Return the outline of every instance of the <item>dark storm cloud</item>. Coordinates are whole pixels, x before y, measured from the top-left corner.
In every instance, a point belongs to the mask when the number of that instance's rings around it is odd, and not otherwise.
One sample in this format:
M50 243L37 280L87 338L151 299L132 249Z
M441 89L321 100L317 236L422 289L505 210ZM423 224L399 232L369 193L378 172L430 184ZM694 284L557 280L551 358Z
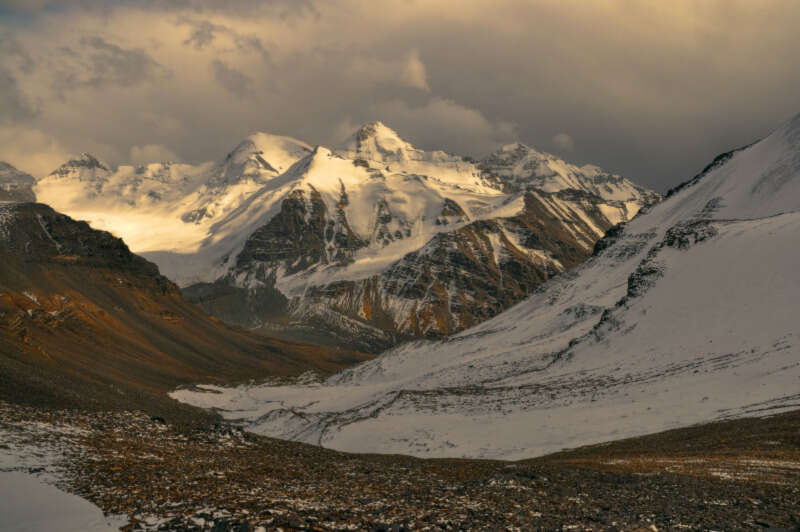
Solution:
M126 49L109 42L98 36L82 38L81 43L92 49L88 55L90 63L89 74L86 83L92 86L97 87L106 84L114 84L124 86L130 86L165 74L163 67L141 48Z
M461 0L386 0L274 1L151 0L1 1L0 6L26 15L0 16L0 65L7 73L2 90L15 102L16 130L0 130L0 139L21 139L14 149L38 158L67 151L94 151L112 164L128 161L136 146L137 158L152 153L174 153L185 161L197 162L222 155L248 133L259 130L299 137L312 143L330 144L367 120L383 120L420 147L481 156L505 142L519 140L577 163L595 163L662 191L692 175L717 154L764 135L800 109L800 38L800 2L789 0L630 1L626 0ZM16 154L0 145L0 159ZM39 114L24 113L35 101Z
M190 36L182 43L197 50L202 50L212 44L216 40L218 35L223 35L229 37L232 42L234 50L245 53L256 52L266 61L270 61L270 55L269 51L261 38L255 35L241 34L224 25L211 23L207 20L198 20L184 17L177 21L177 25L186 25L190 27L191 31Z
M215 31L224 30L224 26L216 25L206 21L200 21L195 23L189 38L184 41L184 44L192 46L196 49L200 50L211 43L212 43L215 38Z
M244 52L257 52L265 61L269 61L271 57L269 52L264 43L259 37L252 35L241 35L235 34L234 38L234 42L238 50Z
M122 87L132 87L142 83L168 77L170 72L157 62L143 48L125 48L110 42L99 36L82 37L77 48L66 46L59 47L60 57L57 64L53 87L61 97L66 90L75 90L83 87L100 88L112 85Z
M241 72L229 66L221 60L216 59L211 62L211 68L215 79L223 88L240 98L244 98L252 95L253 85L253 80Z

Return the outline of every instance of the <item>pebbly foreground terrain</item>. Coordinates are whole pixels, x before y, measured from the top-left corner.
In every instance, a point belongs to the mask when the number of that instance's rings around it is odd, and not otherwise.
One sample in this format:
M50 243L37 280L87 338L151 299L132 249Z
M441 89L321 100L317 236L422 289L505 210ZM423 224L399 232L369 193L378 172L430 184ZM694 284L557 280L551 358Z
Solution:
M190 428L176 426L141 412L110 412L62 411L0 403L0 471L44 475L61 488L92 502L125 530L708 530L798 529L800 525L800 411L764 418L722 422L574 450L537 459L514 462L479 460L427 460L395 455L353 455L304 444L261 437L224 424L205 424Z

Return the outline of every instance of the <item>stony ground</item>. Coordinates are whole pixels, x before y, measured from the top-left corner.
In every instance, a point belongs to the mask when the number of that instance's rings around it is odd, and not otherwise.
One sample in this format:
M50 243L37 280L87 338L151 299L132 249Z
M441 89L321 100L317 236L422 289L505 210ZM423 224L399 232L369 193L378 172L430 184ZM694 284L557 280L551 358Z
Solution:
M743 420L669 432L520 462L461 460L423 460L400 456L350 455L307 445L258 437L225 425L181 430L140 412L55 411L0 403L0 451L49 458L58 470L61 486L94 502L107 513L127 515L132 530L465 530L705 530L800 529L800 412L756 420ZM36 460L20 458L17 469L37 471Z

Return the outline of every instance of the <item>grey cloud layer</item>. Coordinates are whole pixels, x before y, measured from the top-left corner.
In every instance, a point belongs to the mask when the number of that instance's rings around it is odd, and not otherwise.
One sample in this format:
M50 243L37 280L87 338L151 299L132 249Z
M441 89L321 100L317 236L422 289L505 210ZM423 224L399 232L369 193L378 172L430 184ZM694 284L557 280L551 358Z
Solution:
M800 109L800 70L795 65L800 52L800 4L791 0L709 0L705 2L501 0L492 3L407 0L376 2L340 0L322 2L285 0L219 3L201 0L42 1L37 3L0 1L0 157L37 174L63 154L89 150L115 164L160 154L195 162L222 156L244 136L257 130L297 136L313 143L333 143L363 121L382 119L418 146L480 156L503 143L518 139L580 163L593 162L662 191L688 177L717 153L755 139Z
M18 121L33 118L36 113L34 109L21 92L16 79L6 68L0 68L0 100L3 104L0 108L0 123Z
M70 82L78 85L83 84L96 88L110 84L128 87L161 76L168 75L168 72L145 51L140 48L126 49L97 36L82 38L80 42L85 48L83 79L80 78L81 71L76 68L75 76L70 77Z
M230 67L221 60L215 59L211 61L211 66L214 77L221 86L233 94L241 98L247 97L252 94L253 86L253 80L241 72L235 69Z
M231 37L238 52L256 52L261 55L265 61L269 61L270 55L262 39L255 35L246 35L240 34L231 28L223 25L210 23L208 20L186 18L178 20L177 25L185 24L191 28L191 35L182 43L193 47L195 50L201 50L212 44L219 34Z

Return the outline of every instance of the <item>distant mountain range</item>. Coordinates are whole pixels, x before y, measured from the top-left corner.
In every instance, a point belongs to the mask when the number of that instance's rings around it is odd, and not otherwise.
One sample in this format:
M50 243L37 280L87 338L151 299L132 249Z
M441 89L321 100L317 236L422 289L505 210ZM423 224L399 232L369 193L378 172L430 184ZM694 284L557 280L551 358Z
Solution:
M196 165L165 163L112 168L88 154L66 163L34 186L38 199L57 209L124 238L132 250L157 263L162 273L179 284L188 299L225 321L283 337L377 352L405 339L448 335L478 324L522 300L545 280L584 261L607 230L660 200L659 195L594 166L579 167L518 143L507 146L481 161L417 149L384 124L377 122L365 125L333 151L289 138L259 133L245 140L219 162Z
M605 235L588 261L542 284L528 299L499 315L440 342L413 342L388 351L373 360L344 371L317 385L175 391L173 396L187 402L220 409L228 418L241 420L243 412L255 412L242 420L248 429L261 434L313 443L353 452L401 453L429 457L478 457L514 459L722 419L773 414L800 407L800 329L798 322L800 279L800 118L798 114L769 136L749 146L720 155L699 174L671 192L668 198ZM544 193L528 191L526 197Z

